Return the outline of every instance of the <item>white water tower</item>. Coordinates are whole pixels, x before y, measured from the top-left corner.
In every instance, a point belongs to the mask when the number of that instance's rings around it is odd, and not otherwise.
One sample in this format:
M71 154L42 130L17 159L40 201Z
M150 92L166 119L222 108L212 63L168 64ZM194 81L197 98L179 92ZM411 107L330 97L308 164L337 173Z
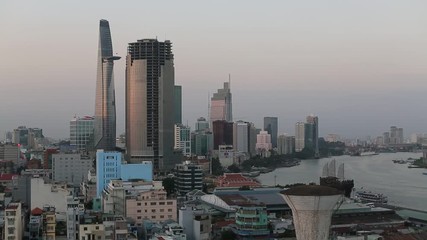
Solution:
M293 219L296 233L297 240L329 240L329 231L331 224L331 219L334 208L337 207L337 203L343 198L343 194L339 191L337 189L325 186L315 185L305 185L291 188L282 192L282 195L289 206L292 210Z

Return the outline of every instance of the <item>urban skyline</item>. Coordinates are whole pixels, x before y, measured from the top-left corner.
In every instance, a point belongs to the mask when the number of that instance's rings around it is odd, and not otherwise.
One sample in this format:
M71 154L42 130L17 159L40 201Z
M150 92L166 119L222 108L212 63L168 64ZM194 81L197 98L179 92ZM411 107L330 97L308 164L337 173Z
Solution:
M1 92L2 100L8 103L0 108L5 113L0 124L0 137L18 125L35 126L45 129L46 135L56 138L67 138L67 124L74 115L92 115L94 104L84 104L93 101L95 67L96 21L105 18L112 22L114 33L114 48L120 56L126 56L126 44L136 39L149 38L172 39L177 57L176 83L183 86L183 121L192 126L198 117L208 117L208 93L212 93L222 82L226 81L229 73L233 76L233 95L234 120L246 120L262 127L263 116L278 116L280 124L278 133L292 133L295 122L304 120L304 116L314 113L322 119L321 137L331 132L350 137L381 135L383 126L397 125L404 127L406 133L427 132L427 127L423 124L427 118L411 105L423 102L422 88L427 87L425 81L427 52L423 46L427 35L421 24L425 18L422 10L426 3L422 2L403 3L396 1L382 1L375 3L363 3L331 4L330 8L325 4L313 2L311 7L301 3L279 3L273 8L252 3L247 3L248 12L241 10L236 2L224 10L220 23L227 23L227 27L218 30L213 12L201 15L196 11L187 10L178 4L170 3L177 13L168 12L170 16L157 23L143 24L145 17L135 17L136 22L115 12L123 7L112 3L106 3L112 10L100 10L90 4L80 12L81 18L73 19L67 12L58 17L55 13L76 8L74 4L48 6L49 2L38 4L29 3L28 9L35 9L19 18L8 13L21 8L21 3L5 3L1 15L5 27L5 36L1 41L3 55L1 62L2 82L7 90ZM124 72L125 62L123 58L115 63L117 120L117 134L125 133L124 112ZM244 49L256 43L277 46L271 54L259 49L254 49L250 56ZM30 34L34 31L44 34L33 34L31 42L24 42L23 32ZM169 27L170 19L187 12L188 17L180 18ZM216 41L219 50L211 52L212 41L205 41L205 37ZM251 11L258 12L266 18L251 19ZM33 29L25 27L30 18L38 26ZM15 66L24 66L32 73L30 77ZM312 17L298 16L294 13L302 10ZM26 98L31 98L35 107L25 104ZM221 8L221 3L206 6L213 9ZM19 98L12 92L19 92L28 97ZM148 10L145 15L148 20L154 16ZM242 20L231 20L238 13ZM72 41L74 35L79 35L78 41ZM197 23L190 21L196 17L200 19ZM60 51L64 53L60 56L53 54ZM161 3L152 3L153 9ZM56 28L61 24L68 28ZM40 93L49 97L40 98ZM58 50L66 44L68 48ZM30 60L37 56L39 61ZM261 76L262 71L270 74ZM12 51L19 48L26 51ZM207 8L197 5L200 10ZM82 51L73 51L74 47Z

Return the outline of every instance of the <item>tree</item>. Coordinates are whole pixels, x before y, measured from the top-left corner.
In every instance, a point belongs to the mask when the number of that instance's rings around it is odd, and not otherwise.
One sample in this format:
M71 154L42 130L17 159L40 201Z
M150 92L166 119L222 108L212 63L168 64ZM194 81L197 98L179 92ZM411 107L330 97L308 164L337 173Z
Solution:
M236 236L233 231L229 230L225 230L227 231L222 231L221 234L221 239L223 240L236 239Z
M211 168L212 166L212 174L216 176L222 175L224 172L223 168L218 158L213 158L211 164L212 164Z
M167 193L168 197L169 196L175 192L175 183L174 178L173 178L167 177L169 178L164 178L162 182L162 184L164 188Z
M231 165L227 168L231 173L237 173L241 172L240 168L235 164L233 164Z

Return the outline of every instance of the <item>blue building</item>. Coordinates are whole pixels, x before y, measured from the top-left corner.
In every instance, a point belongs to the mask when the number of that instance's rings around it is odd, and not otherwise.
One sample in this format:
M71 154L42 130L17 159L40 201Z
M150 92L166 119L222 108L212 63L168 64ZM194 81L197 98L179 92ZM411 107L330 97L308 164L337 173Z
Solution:
M117 179L121 179L127 181L133 179L141 179L147 181L152 181L152 173L153 169L152 162L146 161L136 164L128 164L122 161L122 154L119 152L106 152L102 150L98 150L96 154L96 171L97 197L101 197L100 196L104 188L109 184L110 180Z

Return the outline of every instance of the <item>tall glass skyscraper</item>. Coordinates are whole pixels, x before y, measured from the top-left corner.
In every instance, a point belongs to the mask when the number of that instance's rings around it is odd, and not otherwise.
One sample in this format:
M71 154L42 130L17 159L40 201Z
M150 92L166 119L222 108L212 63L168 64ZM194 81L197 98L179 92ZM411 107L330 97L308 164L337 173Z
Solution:
M212 127L213 121L224 120L228 122L232 122L233 121L232 112L232 96L230 86L230 82L224 82L224 87L221 89L217 89L219 90L215 93L214 93L211 99L210 116L210 123Z
M137 163L143 160L152 160L155 171L160 171L173 168L174 132L174 115L175 111L174 98L174 66L172 48L172 43L168 40L161 42L156 39L143 39L128 44L128 54L126 60L126 107L126 138L127 160L132 163Z
M278 128L278 118L276 117L264 117L264 130L268 132L271 136L271 140L273 148L277 147Z
M96 90L95 109L94 128L94 146L96 149L115 150L116 132L116 119L115 96L113 73L114 60L120 59L121 58L113 55L112 43L109 23L107 20L100 20L98 55L97 75Z

